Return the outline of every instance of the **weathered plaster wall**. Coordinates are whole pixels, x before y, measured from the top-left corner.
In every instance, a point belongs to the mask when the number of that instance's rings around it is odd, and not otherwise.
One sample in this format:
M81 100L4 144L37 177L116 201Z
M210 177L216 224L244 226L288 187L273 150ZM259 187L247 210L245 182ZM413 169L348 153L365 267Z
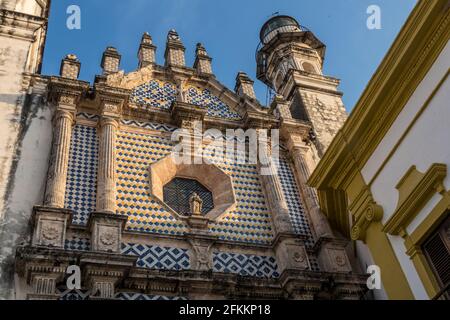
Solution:
M25 66L29 47L29 42L10 38L2 37L0 44L0 107L1 111L0 116L0 203L0 220L4 214L4 208L7 195L8 181L8 176L11 170L16 143L21 124L22 110L21 104L23 99L22 90L23 71Z
M51 109L40 93L25 95L24 104L20 111L20 119L14 132L16 136L15 142L7 152L13 158L9 166L10 170L6 174L6 179L1 181L3 186L7 181L3 201L3 216L0 227L0 298L13 298L14 255L16 247L29 239L29 223L33 206L37 204L41 204L44 191L52 137L52 128L51 123L52 113ZM4 133L3 127L0 132Z
M46 19L48 0L0 0L0 9L11 10L2 12L0 23L0 245L0 298L13 298L14 258L16 246L29 237L29 222L33 206L41 203L51 143L51 110L46 101L46 80L23 72L38 72L46 33Z

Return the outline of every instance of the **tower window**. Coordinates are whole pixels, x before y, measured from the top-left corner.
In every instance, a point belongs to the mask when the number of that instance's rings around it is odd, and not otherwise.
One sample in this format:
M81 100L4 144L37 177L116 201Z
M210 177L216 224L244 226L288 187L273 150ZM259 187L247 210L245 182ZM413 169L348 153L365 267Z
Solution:
M311 63L307 62L303 62L302 65L304 71L310 73L316 74L317 73L315 68Z
M212 192L196 180L176 177L163 187L163 194L164 202L168 204L171 208L179 214L185 216L191 216L191 198L195 192L200 197L202 201L201 211L202 215L205 215L214 208Z

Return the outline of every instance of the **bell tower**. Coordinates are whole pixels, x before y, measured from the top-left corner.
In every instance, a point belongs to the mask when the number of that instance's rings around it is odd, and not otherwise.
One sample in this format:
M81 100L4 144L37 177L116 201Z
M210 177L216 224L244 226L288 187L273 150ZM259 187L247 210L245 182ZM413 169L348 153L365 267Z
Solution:
M326 76L322 74L326 46L307 28L302 26L292 17L279 15L269 19L262 27L260 33L260 44L256 52L257 68L257 78L263 82L288 102L292 118L309 122L312 126L311 136L319 155L323 154L337 132L346 120L347 116L342 100L342 94L337 88L340 81L330 76Z

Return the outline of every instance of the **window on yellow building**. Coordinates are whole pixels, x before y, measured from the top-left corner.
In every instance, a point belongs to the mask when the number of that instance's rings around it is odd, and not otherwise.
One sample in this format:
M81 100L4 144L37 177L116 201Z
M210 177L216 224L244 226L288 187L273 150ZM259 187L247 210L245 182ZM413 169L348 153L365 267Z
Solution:
M422 247L424 253L443 291L443 294L450 298L450 217L447 213L447 217L442 224L438 227L436 231L432 233Z

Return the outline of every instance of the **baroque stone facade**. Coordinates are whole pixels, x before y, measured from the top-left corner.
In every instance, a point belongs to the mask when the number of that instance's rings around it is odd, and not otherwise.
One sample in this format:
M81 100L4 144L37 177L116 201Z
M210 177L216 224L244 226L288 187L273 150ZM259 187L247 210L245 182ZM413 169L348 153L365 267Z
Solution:
M283 81L295 87L309 118L305 119L294 117L300 107L288 90L275 85L279 94L269 107L262 106L255 97L252 80L243 72L237 74L235 92L228 89L217 80L212 71L212 61L203 45L197 44L195 64L192 68L185 65L184 46L176 30L170 30L167 37L164 66L155 62L156 47L150 35L144 33L138 53L139 69L129 73L120 70L121 55L113 46L106 49L100 64L104 72L96 77L93 84L78 79L81 64L73 53L62 59L60 76L28 75L27 100L35 101L29 108L49 110L52 120L45 122L52 134L39 132L36 138L44 147L36 157L49 168L41 168L47 177L36 177L47 187L20 212L7 212L5 223L15 222L21 225L18 236L11 237L2 259L2 291L14 288L15 294L4 297L35 299L201 299L206 298L229 299L243 298L294 299L358 299L365 294L365 277L358 274L346 249L347 243L333 232L320 210L315 191L306 185L306 181L323 151L345 117L339 93L333 89L309 88L303 91L295 78L317 79L335 88L337 80L291 68ZM208 139L198 146L209 161L205 164L176 164L172 154L175 143L170 137L181 127L192 133L193 125L206 129L279 129L281 136L279 168L269 167L272 174L261 175L262 164L241 163L228 159L223 160L208 150ZM164 202L164 186L175 178L194 179L213 195L213 208L204 215L200 214L202 203L198 201L196 213L191 216L182 215ZM310 31L287 29L288 33L298 33L292 40L307 53L320 58L321 48L309 45ZM68 267L75 264L81 267L82 289L68 292L64 281ZM273 41L282 41L285 33L280 33ZM8 229L3 228L1 237L7 237ZM269 59L266 67L277 69ZM32 227L30 231L25 228L29 218ZM269 53L268 43L261 49Z

